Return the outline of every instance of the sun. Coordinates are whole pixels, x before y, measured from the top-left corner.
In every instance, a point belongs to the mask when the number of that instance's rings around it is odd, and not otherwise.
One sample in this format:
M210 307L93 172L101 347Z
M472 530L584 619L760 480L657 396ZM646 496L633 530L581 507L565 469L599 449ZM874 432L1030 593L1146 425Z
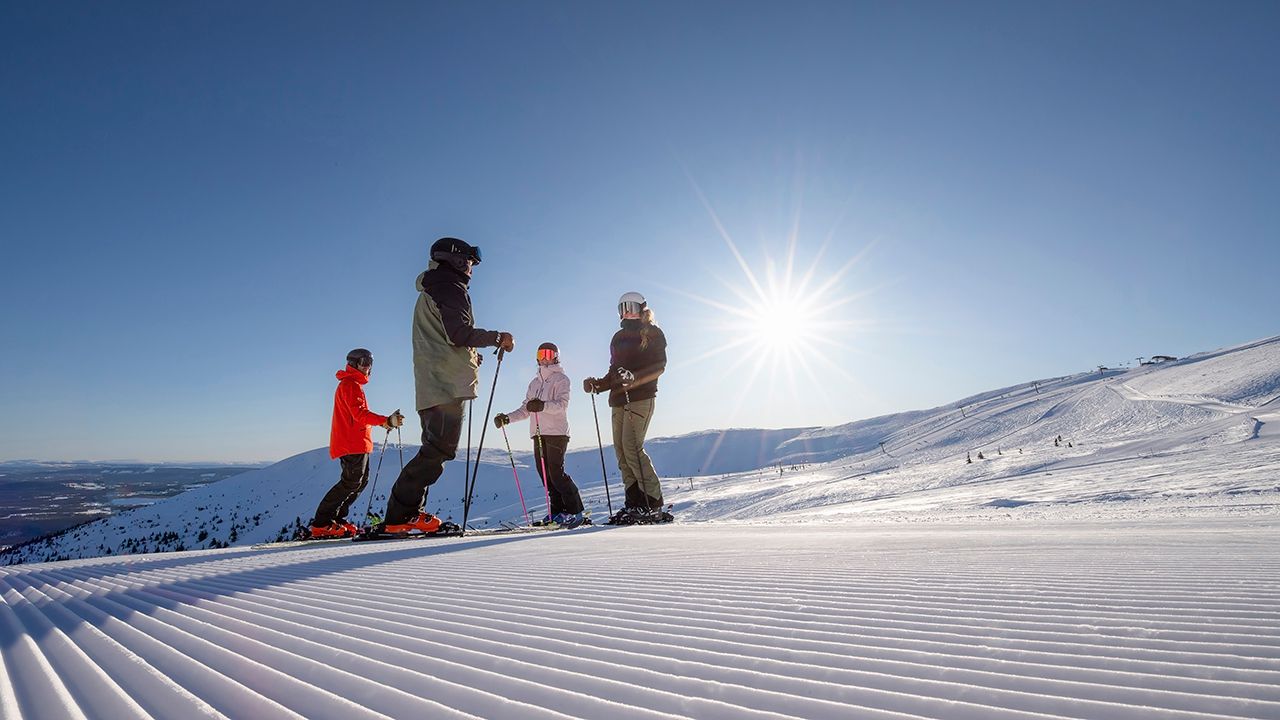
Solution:
M682 293L721 312L709 329L723 339L712 349L687 361L694 364L728 352L735 358L722 366L722 371L742 379L742 388L753 387L759 377L767 378L770 389L784 383L790 392L797 392L801 384L821 386L820 375L828 380L835 375L848 375L827 352L831 350L843 351L862 325L853 318L853 306L860 294L848 292L841 282L857 258L825 276L821 275L823 249L802 273L796 266L797 239L790 239L786 256L777 260L767 257L755 263L748 263L731 239L724 238L743 272L740 281L720 279L728 297L714 298Z
M816 334L823 323L817 311L815 295L806 296L774 289L747 308L746 319L755 342L759 347L784 349L799 344L806 345L814 341Z
M856 387L861 383L849 373L844 356L856 350L857 338L874 324L859 314L859 300L871 293L871 289L855 290L848 287L848 274L871 247L870 243L835 268L826 254L833 238L829 235L802 264L800 234L794 229L784 241L773 244L785 252L776 258L766 252L747 260L695 183L695 189L742 274L737 278L717 277L724 291L711 298L671 287L675 291L719 311L709 322L707 336L713 347L684 361L680 365L709 365L740 388L732 416L749 397L792 398L812 395L812 388L830 387L839 378Z

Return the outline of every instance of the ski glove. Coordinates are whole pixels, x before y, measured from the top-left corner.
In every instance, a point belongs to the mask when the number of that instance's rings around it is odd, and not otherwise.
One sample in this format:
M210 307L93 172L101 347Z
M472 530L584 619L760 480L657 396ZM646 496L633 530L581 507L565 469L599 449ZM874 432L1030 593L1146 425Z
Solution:
M399 428L403 425L404 417L397 408L392 414L388 416L387 421L381 426L389 430Z
M494 421L495 427L500 429L504 426L510 423L509 416L504 413L499 413L494 416Z
M499 332L496 346L507 353L513 352L514 348L514 339L511 333L507 332Z
M629 370L620 366L616 371L616 373L619 383L625 388L631 385L635 380L635 375Z
M527 401L525 408L529 413L539 413L543 411L545 404L543 400L536 398L534 398Z
M596 379L591 377L586 377L583 381L583 386L584 392L591 394L599 392Z

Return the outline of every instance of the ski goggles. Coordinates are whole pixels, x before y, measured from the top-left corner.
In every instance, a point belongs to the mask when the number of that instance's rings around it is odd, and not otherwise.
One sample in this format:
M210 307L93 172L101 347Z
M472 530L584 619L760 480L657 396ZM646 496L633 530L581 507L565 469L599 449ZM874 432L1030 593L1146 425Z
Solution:
M618 309L620 316L624 317L630 315L639 317L644 307L643 303L627 301L619 303Z
M538 362L543 362L550 363L556 361L558 354L555 350L547 349L540 349L536 351L536 358Z

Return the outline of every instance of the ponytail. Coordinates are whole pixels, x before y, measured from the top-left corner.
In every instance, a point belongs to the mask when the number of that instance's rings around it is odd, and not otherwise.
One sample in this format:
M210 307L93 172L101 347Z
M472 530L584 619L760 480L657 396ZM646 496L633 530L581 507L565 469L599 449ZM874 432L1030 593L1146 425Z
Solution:
M641 315L641 320L642 326L640 330L640 350L647 349L651 333L651 328L657 328L656 318L652 309L645 307Z

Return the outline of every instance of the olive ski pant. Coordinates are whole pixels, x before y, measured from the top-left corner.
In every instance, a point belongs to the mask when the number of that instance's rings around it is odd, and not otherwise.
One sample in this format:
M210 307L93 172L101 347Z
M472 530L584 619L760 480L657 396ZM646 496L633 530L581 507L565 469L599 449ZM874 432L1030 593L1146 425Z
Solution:
M626 506L634 508L662 508L664 502L658 475L643 446L655 405L655 399L632 401L621 407L612 407L612 428L614 449L624 484Z

